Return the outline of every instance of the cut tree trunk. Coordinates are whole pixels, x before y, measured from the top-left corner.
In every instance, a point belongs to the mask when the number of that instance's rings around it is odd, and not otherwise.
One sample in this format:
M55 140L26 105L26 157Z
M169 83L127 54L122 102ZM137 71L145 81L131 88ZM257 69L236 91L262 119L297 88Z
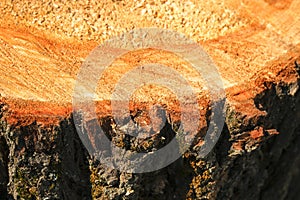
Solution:
M300 199L300 95L299 91L300 83L299 65L300 61L300 27L299 0L274 0L244 1L231 0L227 1L215 0L207 2L195 1L186 2L173 0L147 2L141 1L77 1L65 3L58 1L25 1L0 2L0 67L2 72L0 76L0 199L185 199ZM148 150L144 143L137 147L132 145L120 128L115 126L110 107L111 95L115 86L124 74L139 64L160 63L178 70L182 76L189 77L192 86L200 85L196 90L201 117L199 132L193 144L177 161L162 169L153 172L137 174L120 171L108 167L91 156L77 133L73 118L72 96L78 73L83 62L92 50L104 41L123 32L140 27L154 27L171 29L186 35L201 45L216 65L222 79L226 95L226 119L218 142L210 153L203 158L199 154L202 138L209 121L212 101L208 98L200 80L194 78L194 72L188 64L171 53L152 49L147 49L131 52L117 59L104 74L98 85L96 92L99 98L95 100L97 117L85 122L84 127L92 139L93 126L99 122L108 137L123 148ZM168 140L179 135L177 126L181 121L181 112L176 96L165 88L148 85L135 93L130 104L131 120L138 124L149 124L149 106L158 103L165 105L167 122L159 134ZM162 148L158 143L150 148ZM173 78L163 73L164 78Z

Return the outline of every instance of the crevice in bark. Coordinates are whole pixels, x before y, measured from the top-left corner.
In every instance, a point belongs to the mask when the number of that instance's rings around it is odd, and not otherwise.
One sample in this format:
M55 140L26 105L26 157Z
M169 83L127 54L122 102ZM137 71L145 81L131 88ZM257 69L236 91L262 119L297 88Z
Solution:
M90 172L88 159L89 157L88 153L81 141L77 133L72 119L68 120L64 120L60 125L62 135L60 147L61 167L61 187L62 195L63 199L74 199L91 200L91 193Z
M0 197L4 199L8 199L8 196L7 185L9 181L8 164L9 149L6 141L4 137L0 136Z
M264 130L273 129L280 133L277 135L270 135L266 134L257 149L228 159L229 165L224 165L220 168L227 168L223 174L226 179L217 195L217 199L261 199L265 200L272 199L298 199L300 196L300 172L299 168L300 164L300 159L299 155L300 151L300 128L299 124L300 114L300 98L299 91L294 90L300 86L299 78L297 82L288 84L282 83L275 84L271 83L268 88L262 93L256 96L254 100L256 105L259 109L267 112L266 116L263 120L262 126Z

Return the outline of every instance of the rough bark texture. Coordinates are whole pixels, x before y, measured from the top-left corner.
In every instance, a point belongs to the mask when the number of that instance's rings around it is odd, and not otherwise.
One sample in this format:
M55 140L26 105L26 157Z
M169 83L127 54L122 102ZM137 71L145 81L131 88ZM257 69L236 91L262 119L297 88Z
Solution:
M299 195L299 155L300 135L299 119L300 97L299 92L294 93L293 88L300 86L299 78L296 82L286 83L268 83L266 89L255 97L254 101L261 111L266 111L266 115L260 117L256 116L251 119L228 106L226 122L222 135L216 147L206 159L198 159L196 149L192 149L176 162L161 170L145 174L130 174L107 169L96 161L89 161L89 157L76 132L71 118L64 119L58 125L41 126L34 123L25 126L11 125L7 124L4 117L6 113L5 104L1 106L1 174L1 199L96 199L205 199L296 199Z

